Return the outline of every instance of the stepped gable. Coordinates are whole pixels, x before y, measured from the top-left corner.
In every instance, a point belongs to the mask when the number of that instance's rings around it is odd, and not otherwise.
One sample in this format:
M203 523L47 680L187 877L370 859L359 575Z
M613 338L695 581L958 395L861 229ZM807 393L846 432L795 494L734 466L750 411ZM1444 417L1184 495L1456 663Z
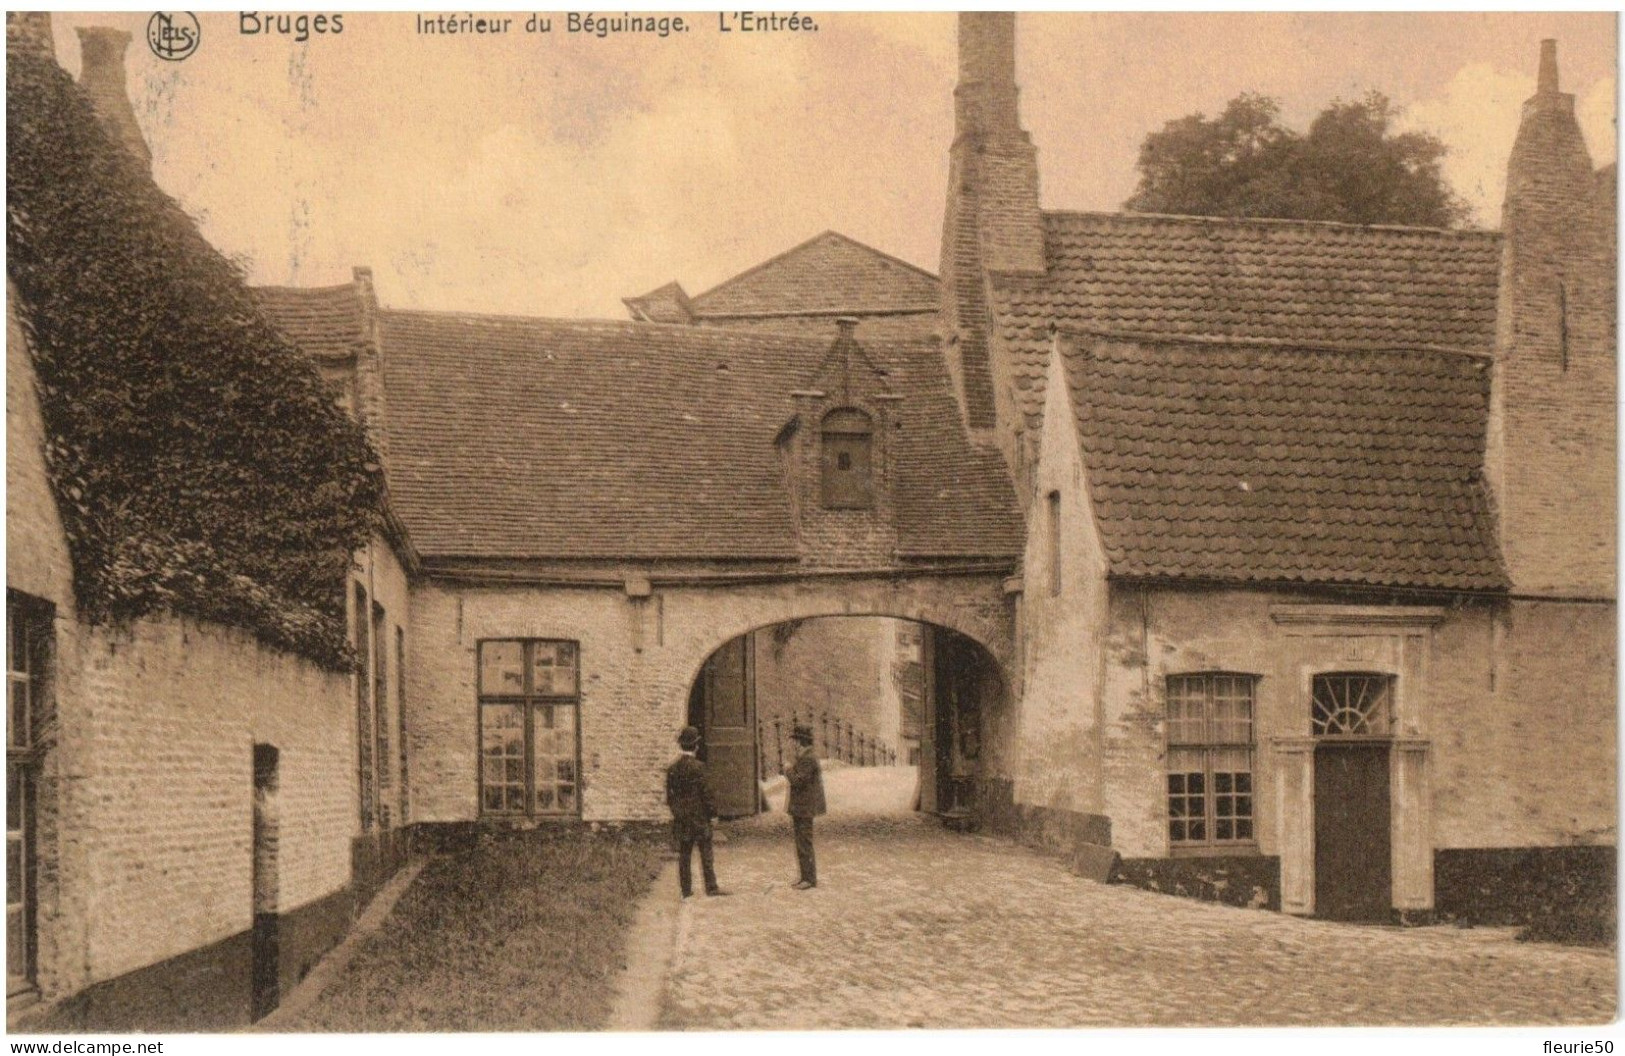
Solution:
M938 280L933 274L833 231L827 231L692 298L690 306L696 320L818 314L855 315L901 312L936 312L938 305Z
M1449 352L1327 351L1287 347L1140 341L1063 335L1061 345L1096 516L1112 576L1260 583L1347 584L1399 588L1498 591L1508 587L1481 471L1490 389L1489 359Z
M798 549L787 481L774 439L793 411L791 394L828 353L834 334L822 339L786 338L752 331L626 322L580 321L386 310L379 317L391 445L389 470L394 503L425 558L544 559L702 559L795 562ZM896 514L900 557L1012 557L1020 551L1021 531L1011 488L998 454L973 450L956 418L940 351L932 341L867 348L901 395Z
M1444 348L1489 352L1493 347L1501 240L1498 233L1312 222L1125 214L1052 212L1045 214L1047 273L1043 277L995 276L992 284L996 334L1007 348L1022 409L1031 420L1040 414L1051 326L1092 332L1271 341L1361 349Z
M270 321L292 339L306 353L319 360L336 360L354 356L364 340L362 306L354 285L348 283L336 286L309 288L287 287L255 287L251 291Z

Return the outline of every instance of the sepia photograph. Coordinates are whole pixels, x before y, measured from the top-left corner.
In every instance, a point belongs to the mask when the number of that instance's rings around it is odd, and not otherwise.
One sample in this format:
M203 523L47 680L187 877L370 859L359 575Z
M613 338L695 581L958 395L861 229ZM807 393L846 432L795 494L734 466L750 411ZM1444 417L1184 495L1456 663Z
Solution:
M170 1038L123 1054L187 1052L187 1037L285 1035L336 1053L341 1035L588 1033L650 1050L719 1031L758 1053L788 1032L877 1031L884 1046L961 1031L1139 1031L1213 1027L1221 1050L1276 1028L1525 1027L1519 1051L1607 1053L1618 1014L1617 14L1610 12L75 12L7 12L6 251L7 1034L61 1044L122 1034Z

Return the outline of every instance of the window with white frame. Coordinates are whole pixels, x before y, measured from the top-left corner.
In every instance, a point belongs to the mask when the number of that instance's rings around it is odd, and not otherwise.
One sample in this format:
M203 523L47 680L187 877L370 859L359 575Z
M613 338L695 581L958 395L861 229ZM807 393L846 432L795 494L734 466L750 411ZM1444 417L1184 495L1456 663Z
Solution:
M1250 844L1255 841L1253 779L1255 675L1234 673L1203 673L1170 676L1167 681L1167 792L1169 841L1174 849Z

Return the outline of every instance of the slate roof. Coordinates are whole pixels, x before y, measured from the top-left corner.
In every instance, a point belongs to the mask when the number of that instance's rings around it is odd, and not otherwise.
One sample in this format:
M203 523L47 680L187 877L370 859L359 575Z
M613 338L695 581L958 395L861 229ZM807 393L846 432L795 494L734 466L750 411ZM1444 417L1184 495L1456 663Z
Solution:
M689 305L697 319L810 314L861 314L900 312L935 312L938 306L938 280L933 274L833 231L827 231L692 298Z
M1332 351L1271 346L1139 341L1063 335L1061 348L1099 529L1113 576L1497 591L1508 586L1481 477L1490 384L1488 359L1450 352Z
M313 288L279 287L255 287L251 291L270 321L290 337L307 353L319 359L343 358L353 355L363 340L362 307L356 287L350 283L337 286Z
M1452 348L1489 352L1493 346L1501 242L1498 233L1349 225L1336 223L1122 214L1051 212L1045 214L1048 274L1041 278L996 277L991 300L997 336L1012 353L1018 397L1030 418L1041 413L1050 324L1077 330L1169 336L1263 340L1355 348Z
M786 481L773 440L793 412L791 396L827 353L835 335L816 341L693 326L542 319L385 310L379 316L389 422L390 478L395 506L425 558L795 558L797 551ZM867 349L903 397L896 499L900 550L906 556L1012 556L1020 551L1021 531L1011 486L998 453L972 448L959 425L940 350L932 342Z

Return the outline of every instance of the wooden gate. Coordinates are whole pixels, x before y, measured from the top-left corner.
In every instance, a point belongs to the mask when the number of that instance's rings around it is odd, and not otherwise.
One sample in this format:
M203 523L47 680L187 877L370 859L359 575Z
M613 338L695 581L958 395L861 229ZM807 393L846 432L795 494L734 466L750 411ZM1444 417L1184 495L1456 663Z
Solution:
M758 812L758 765L755 729L754 672L752 638L748 634L725 643L705 664L691 700L691 722L701 729L705 762L717 810L722 817L742 817Z

